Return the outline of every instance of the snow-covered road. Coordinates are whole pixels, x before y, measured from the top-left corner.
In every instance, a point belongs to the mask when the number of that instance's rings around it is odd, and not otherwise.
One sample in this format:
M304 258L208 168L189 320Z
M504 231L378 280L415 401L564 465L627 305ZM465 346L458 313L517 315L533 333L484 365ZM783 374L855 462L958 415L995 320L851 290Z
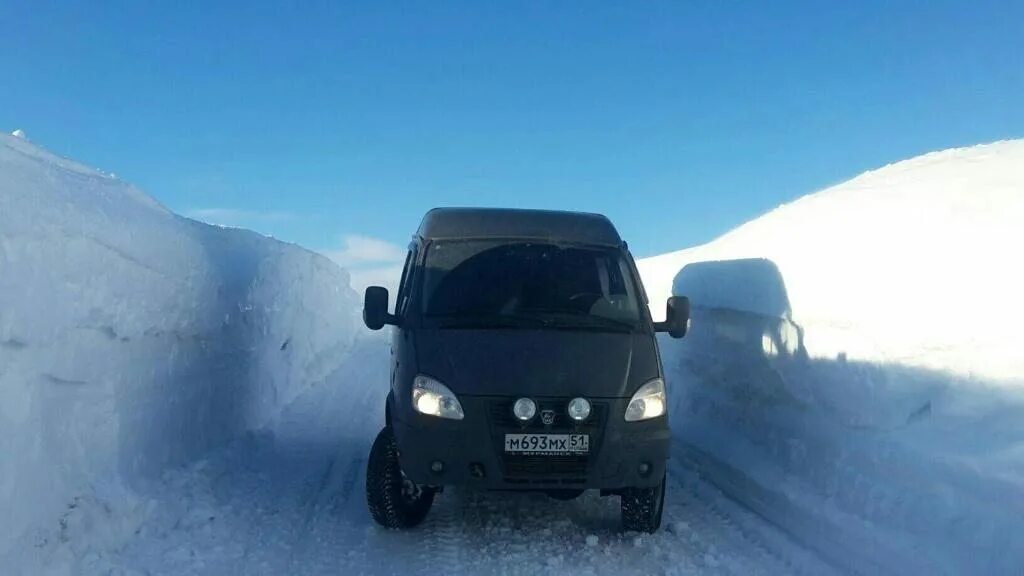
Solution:
M381 409L386 388L387 348L379 341L364 341L348 365L290 405L276 424L192 465L169 474L145 490L153 500L148 519L122 549L93 555L96 573L119 569L130 574L411 574L461 573L686 574L828 574L834 571L764 521L728 499L677 460L672 466L663 530L653 536L619 532L617 499L588 494L574 501L560 502L538 494L500 494L450 490L441 495L424 526L406 533L386 531L373 524L365 506L364 483L366 455L382 420Z

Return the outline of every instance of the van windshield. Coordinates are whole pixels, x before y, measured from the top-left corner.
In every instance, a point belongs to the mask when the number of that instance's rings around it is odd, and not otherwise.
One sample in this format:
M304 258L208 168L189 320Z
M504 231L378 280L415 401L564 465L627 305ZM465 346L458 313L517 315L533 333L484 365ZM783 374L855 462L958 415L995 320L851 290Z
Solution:
M425 257L422 290L422 314L425 320L440 327L486 327L590 329L604 331L632 331L640 326L639 300L631 269L619 250L532 242L486 241L463 241L431 242Z

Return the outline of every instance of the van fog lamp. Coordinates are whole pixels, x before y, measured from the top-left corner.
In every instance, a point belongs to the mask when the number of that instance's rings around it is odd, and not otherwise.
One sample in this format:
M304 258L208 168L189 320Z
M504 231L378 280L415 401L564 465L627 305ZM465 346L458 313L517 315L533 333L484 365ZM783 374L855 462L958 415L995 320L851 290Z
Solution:
M574 398L569 403L567 407L568 416L576 421L582 421L588 418L591 412L591 405L589 401L584 398Z
M525 422L530 420L536 415L536 404L531 398L520 398L513 404L513 415L519 420Z

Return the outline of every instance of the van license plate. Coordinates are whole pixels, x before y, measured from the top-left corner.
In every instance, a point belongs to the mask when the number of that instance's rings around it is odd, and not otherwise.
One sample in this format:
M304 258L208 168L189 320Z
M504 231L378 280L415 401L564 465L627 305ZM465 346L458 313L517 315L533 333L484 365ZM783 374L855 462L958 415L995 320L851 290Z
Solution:
M505 434L504 440L506 453L516 453L542 455L556 455L585 454L589 452L589 436L585 434Z

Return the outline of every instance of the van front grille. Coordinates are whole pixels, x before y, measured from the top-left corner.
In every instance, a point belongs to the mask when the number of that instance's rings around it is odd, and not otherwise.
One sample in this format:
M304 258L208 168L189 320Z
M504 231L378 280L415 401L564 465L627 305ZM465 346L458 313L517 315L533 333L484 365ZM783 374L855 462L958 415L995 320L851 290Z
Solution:
M526 424L516 419L512 411L514 401L494 401L490 407L490 416L492 426L499 428L504 432L515 433L543 433L547 432L562 433L593 433L602 431L607 407L604 403L591 401L592 410L590 415L584 422L576 422L569 417L566 410L569 399L537 400L537 415ZM553 410L555 419L551 425L544 425L541 419L541 413L545 410Z
M515 418L512 412L513 400L497 400L491 403L489 413L490 426L495 449L500 456L505 480L511 483L527 483L534 480L575 484L584 483L590 464L600 449L608 407L606 403L591 401L592 413L584 422L577 422L568 417L566 408L570 398L537 399L538 413L531 421L524 423ZM506 433L514 434L527 433L589 434L589 455L513 455L504 453L504 437ZM556 416L551 425L543 424L540 413L545 410L552 410Z

